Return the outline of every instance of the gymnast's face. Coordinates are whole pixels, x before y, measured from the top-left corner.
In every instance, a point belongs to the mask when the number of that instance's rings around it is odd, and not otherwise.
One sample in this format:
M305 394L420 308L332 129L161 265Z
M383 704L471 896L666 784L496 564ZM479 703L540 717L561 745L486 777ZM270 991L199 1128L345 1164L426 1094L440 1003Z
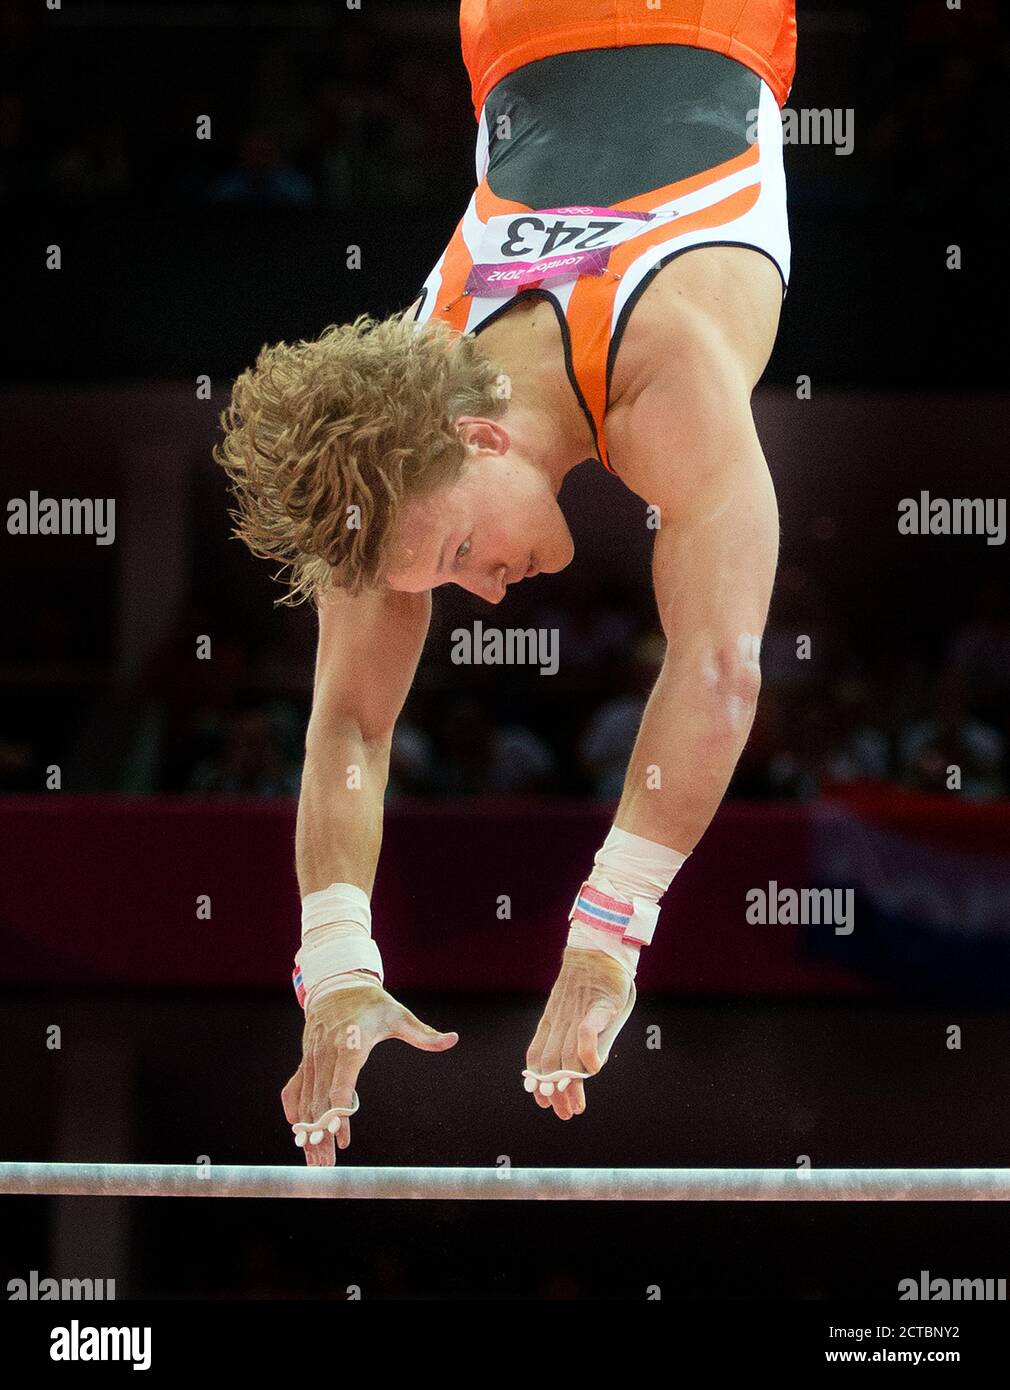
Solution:
M500 602L509 586L543 571L555 573L570 564L575 547L547 474L514 452L470 441L463 473L457 481L405 504L395 528L389 587L406 592L423 592L453 582L492 603Z

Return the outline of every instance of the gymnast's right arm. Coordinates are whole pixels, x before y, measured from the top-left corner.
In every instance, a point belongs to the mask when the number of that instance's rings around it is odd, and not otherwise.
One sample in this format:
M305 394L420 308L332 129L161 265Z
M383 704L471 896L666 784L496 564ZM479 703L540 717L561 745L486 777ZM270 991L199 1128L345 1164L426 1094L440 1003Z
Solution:
M319 630L312 710L308 727L296 833L296 865L302 898L335 882L354 884L371 894L381 842L383 805L393 730L413 679L430 622L431 594L406 594L380 587L353 598L334 587L319 602Z
M370 940L370 897L381 843L383 807L393 730L415 672L430 622L431 593L407 594L381 588L353 597L333 588L320 599L317 660L296 831L296 864L303 905L303 942L298 961L303 976L299 990L305 1009L302 1064L281 1092L285 1113L310 1166L332 1166L336 1148L348 1148L358 1074L376 1043L395 1037L425 1051L445 1051L458 1040L456 1033L441 1033L422 1023L383 988L378 953Z

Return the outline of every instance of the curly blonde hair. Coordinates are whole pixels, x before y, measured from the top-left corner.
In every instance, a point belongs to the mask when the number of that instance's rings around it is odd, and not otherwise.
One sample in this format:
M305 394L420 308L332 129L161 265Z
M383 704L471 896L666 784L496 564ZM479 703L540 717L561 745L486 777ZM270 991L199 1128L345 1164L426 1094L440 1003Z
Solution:
M231 402L220 418L224 436L212 453L231 479L236 508L230 512L235 534L258 556L280 562L289 590L280 603L317 602L324 588L334 584L352 594L381 585L387 573L393 527L403 501L456 480L462 471L466 451L452 424L462 414L496 419L505 409L498 368L478 353L476 340L434 319L420 327L400 314L381 321L362 314L351 324L328 327L317 340L262 347L255 364L234 381Z

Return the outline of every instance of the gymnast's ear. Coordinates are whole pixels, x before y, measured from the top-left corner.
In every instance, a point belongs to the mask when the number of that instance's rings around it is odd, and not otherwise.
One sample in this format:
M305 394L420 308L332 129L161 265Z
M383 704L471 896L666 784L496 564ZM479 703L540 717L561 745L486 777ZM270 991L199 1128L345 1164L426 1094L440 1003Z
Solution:
M459 416L455 422L455 427L461 440L472 452L499 455L507 453L511 445L511 437L509 432L500 421L492 420L483 417Z

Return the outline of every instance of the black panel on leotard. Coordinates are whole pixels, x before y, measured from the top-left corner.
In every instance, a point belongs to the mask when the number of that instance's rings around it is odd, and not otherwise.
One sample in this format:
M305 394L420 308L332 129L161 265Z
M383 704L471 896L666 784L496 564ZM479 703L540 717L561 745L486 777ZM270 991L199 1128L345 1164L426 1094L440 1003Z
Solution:
M491 91L485 105L489 134L488 183L495 194L537 208L578 204L608 206L706 170L746 151L748 127L755 123L761 88L759 76L722 54L681 45L664 44L565 52L526 65L504 78ZM507 138L500 138L499 129L510 129Z

